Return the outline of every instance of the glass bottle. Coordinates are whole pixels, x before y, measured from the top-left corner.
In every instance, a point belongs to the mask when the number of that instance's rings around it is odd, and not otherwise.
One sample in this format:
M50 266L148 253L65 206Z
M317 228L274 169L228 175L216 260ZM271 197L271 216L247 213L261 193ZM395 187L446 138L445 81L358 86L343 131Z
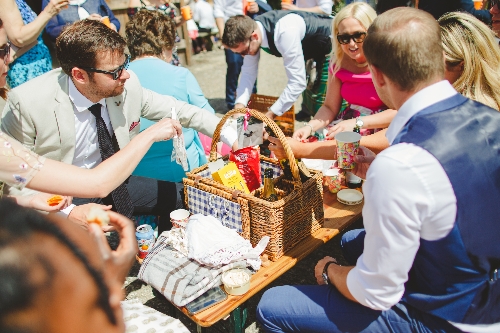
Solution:
M273 169L271 168L266 168L264 172L264 183L263 187L262 199L273 202L278 200L278 197L275 191L274 186L273 173Z

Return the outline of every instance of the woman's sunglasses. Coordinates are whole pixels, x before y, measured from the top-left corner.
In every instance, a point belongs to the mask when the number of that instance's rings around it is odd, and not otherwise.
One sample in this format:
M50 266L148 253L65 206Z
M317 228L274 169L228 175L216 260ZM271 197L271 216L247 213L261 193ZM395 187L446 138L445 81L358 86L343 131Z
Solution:
M130 55L126 54L125 53L126 58L125 62L113 71L109 71L101 70L89 67L79 67L82 69L92 72L107 74L112 75L114 81L121 77L122 72L128 68L130 61Z
M6 44L4 48L0 48L0 58L2 58L6 63L9 58L11 45L10 41L9 43Z
M362 43L364 40L366 36L366 32L358 32L351 35L349 34L341 34L337 35L337 39L340 44L349 44L351 40L351 39L356 43Z

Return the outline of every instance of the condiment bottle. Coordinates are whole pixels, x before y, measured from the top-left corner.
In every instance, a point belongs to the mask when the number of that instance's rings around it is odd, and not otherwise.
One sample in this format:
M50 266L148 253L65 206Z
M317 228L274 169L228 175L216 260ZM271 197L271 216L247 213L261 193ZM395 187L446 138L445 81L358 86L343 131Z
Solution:
M274 188L273 173L273 169L271 168L266 168L264 172L264 185L262 197L265 200L273 202L278 200L278 197L276 193Z

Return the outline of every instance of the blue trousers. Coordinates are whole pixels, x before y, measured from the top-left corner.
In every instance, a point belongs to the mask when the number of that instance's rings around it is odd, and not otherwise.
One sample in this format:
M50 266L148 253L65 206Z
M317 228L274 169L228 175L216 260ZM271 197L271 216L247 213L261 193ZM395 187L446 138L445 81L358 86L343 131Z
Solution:
M271 288L264 293L257 307L257 318L265 332L372 332L376 333L393 332L401 333L412 332L424 333L437 332L461 332L446 321L442 319L417 310L403 303L398 303L388 310L384 311L376 311L345 298L335 287L324 285L304 285L302 286L283 286ZM342 240L342 248L350 259L355 261L362 252L364 236L364 229L351 231L345 234Z
M225 100L229 111L230 110L233 109L235 104L236 94L239 76L241 72L241 68L243 64L243 56L237 53L232 52L230 49L225 48L225 56L227 65L226 82L226 96ZM258 81L256 81L253 88L253 93L257 92L256 86Z

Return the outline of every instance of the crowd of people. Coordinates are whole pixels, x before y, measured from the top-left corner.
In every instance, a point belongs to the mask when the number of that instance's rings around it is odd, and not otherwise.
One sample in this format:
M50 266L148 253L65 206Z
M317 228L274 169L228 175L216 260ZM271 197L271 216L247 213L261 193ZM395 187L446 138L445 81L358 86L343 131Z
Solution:
M496 244L500 194L500 135L496 126L500 124L500 12L498 0L484 1L482 10L471 10L466 3L441 8L420 0L419 9L380 0L375 9L364 1L349 3L331 18L332 1L297 0L294 4L282 3L282 10L272 10L263 0L248 3L215 0L213 15L220 32L228 66L226 81L227 108L244 108L255 88L261 51L282 58L288 81L283 93L265 114L271 119L283 114L303 93L306 124L287 139L296 158L336 159L336 133L355 130L363 134L354 172L364 180L363 228L344 233L341 244L347 267L328 256L318 262L314 270L318 285L282 286L267 289L259 303L256 316L264 332L499 332L500 251ZM23 0L7 0L0 3L0 96L6 100L0 123L0 181L7 183L0 204L0 332L65 331L81 322L83 331L124 332L126 308L121 287L137 252L132 216L159 215L158 233L170 228L169 212L184 207L183 178L186 172L172 157L174 136L184 138L189 171L208 162L200 138L212 137L219 121L193 74L175 60L176 27L185 22L171 3L153 0L130 1L129 20L120 36L120 24L104 0L45 0L38 17ZM100 207L109 214L111 225L102 228L86 223L91 208ZM228 125L220 132L221 142L237 150L237 132ZM50 54L40 35L44 28L53 41L59 68L52 69ZM110 250L103 232L118 230L121 242L116 250ZM314 83L307 84L306 61L313 60L319 73ZM269 147L280 160L285 157L281 141L269 136ZM303 142L320 129L326 132L325 141ZM51 207L47 200L55 193L64 196L59 204ZM174 319L159 315L167 326ZM58 214L41 215L33 209ZM187 330L176 323L179 333Z

